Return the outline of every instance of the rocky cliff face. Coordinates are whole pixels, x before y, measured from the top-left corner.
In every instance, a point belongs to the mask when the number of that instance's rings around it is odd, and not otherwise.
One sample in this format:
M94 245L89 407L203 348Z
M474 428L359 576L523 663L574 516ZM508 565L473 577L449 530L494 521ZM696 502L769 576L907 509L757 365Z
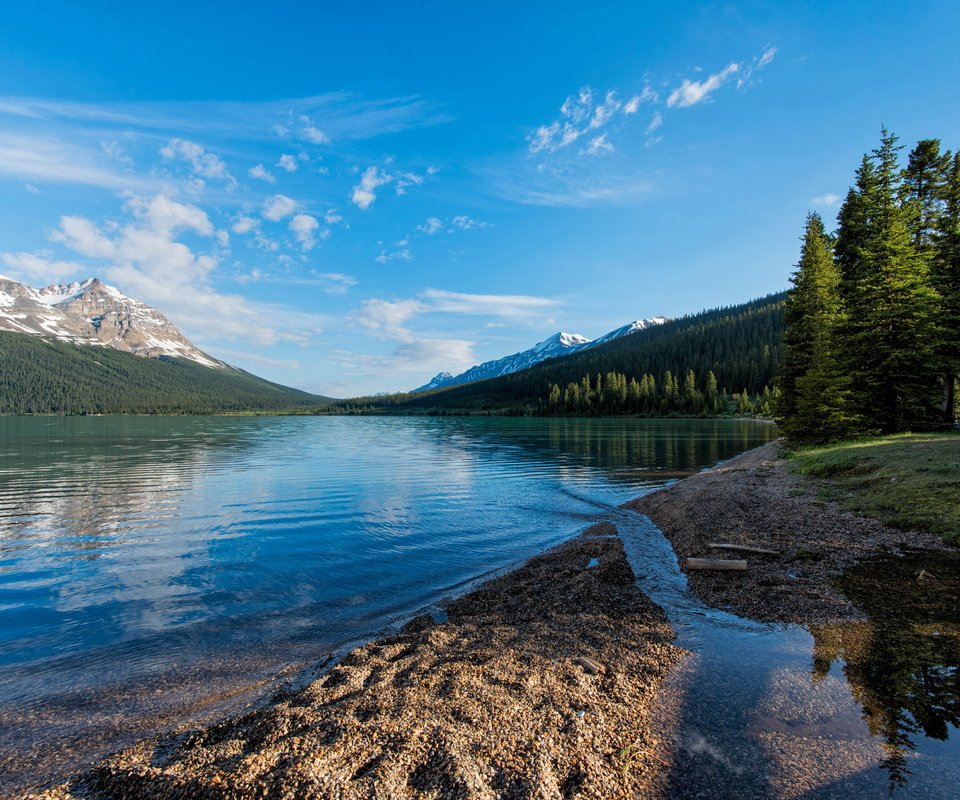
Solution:
M117 289L95 278L73 283L48 286L39 290L0 275L0 330L50 337L78 344L106 346L146 357L172 356L186 358L210 367L223 368L228 366L195 347L163 314L138 300L126 296Z

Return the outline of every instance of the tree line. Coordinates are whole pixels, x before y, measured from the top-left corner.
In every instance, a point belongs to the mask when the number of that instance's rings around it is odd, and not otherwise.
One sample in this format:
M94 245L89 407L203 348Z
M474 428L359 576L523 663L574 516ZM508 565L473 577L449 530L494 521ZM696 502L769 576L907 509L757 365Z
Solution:
M746 390L732 394L720 389L714 372L709 369L703 382L699 381L694 370L688 369L683 377L676 377L667 369L659 383L652 374L646 373L639 379L617 372L598 373L594 378L585 374L579 381L569 382L562 391L559 385L551 384L544 412L548 414L577 414L663 416L679 415L688 416L714 416L726 413L771 415L773 408L773 394L768 384L759 396L751 397Z
M898 138L883 128L879 147L864 156L839 213L836 232L827 234L821 217L814 212L807 217L799 260L786 301L783 363L779 380L778 419L785 434L799 441L825 442L867 434L932 428L955 422L957 376L960 371L960 153L942 152L940 139L919 140L901 168Z
M333 413L412 413L453 414L466 413L524 415L564 414L583 415L641 414L646 416L739 413L772 414L773 396L772 384L781 362L785 294L781 293L735 306L700 312L628 335L582 351L548 360L522 371L482 381L419 393L350 399L332 404L327 410Z
M76 345L20 333L0 332L0 414L202 414L230 412L308 411L329 400L279 385L235 369L213 369L185 359L167 358L146 358L105 347Z

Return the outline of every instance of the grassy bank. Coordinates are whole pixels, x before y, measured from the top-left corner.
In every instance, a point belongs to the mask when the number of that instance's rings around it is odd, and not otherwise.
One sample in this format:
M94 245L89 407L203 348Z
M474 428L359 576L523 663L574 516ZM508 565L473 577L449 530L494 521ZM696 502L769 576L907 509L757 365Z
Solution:
M819 487L824 498L835 501L848 510L878 519L896 528L924 531L940 535L949 544L960 547L960 433L903 434L865 439L822 447L798 449L787 454L796 473L820 480Z

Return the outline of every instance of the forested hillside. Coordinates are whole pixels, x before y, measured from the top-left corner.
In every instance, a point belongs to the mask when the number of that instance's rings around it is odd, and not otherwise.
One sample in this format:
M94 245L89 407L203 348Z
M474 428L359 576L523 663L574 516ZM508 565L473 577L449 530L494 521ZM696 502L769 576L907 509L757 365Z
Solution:
M97 414L101 413L182 414L251 411L306 410L329 400L272 383L240 370L212 369L185 359L140 357L105 347L79 346L23 334L0 332L0 414Z
M346 401L333 405L332 410L362 413L391 412L467 412L564 414L713 414L731 410L744 412L769 410L771 383L779 368L782 352L784 294L776 294L737 306L702 312L644 330L581 352L544 362L521 372L476 383L412 395L406 394Z

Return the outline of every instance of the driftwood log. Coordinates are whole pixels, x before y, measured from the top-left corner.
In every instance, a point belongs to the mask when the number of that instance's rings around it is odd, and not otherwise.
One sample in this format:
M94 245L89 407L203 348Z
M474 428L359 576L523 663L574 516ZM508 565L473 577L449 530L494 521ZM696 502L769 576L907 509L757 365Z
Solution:
M748 566L746 560L718 559L686 558L685 565L687 571L707 570L726 571L746 571Z

